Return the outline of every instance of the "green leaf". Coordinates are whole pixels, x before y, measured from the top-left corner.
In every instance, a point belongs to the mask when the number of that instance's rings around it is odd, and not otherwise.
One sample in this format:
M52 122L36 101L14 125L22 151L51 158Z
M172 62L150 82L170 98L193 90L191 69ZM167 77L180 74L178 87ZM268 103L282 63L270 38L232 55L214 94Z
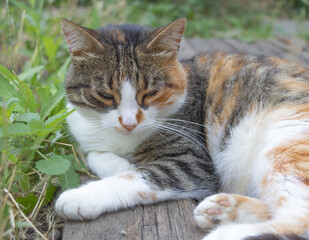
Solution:
M66 190L77 187L80 183L80 179L78 174L76 174L73 167L71 166L68 171L63 174L57 176L60 183L61 188L65 191Z
M17 80L16 76L11 73L8 69L1 65L0 66L0 96L2 96L4 100L8 101L13 98L15 98L19 99L19 103L16 103L16 106L14 110L19 112L21 113L25 112L24 107L26 103L25 92L23 87Z
M30 223L29 223L26 221L17 221L16 224L16 228L18 229L23 228L27 228L31 227Z
M1 85L0 91L0 95L7 101L12 98L17 98L21 100L21 96L15 87L5 78L1 76L0 77L0 87Z
M63 88L59 88L57 92L49 102L47 105L42 108L41 115L41 119L44 120L48 117L53 110L54 109L55 109L64 97L65 96L65 92Z
M87 167L82 160L79 160L79 166L75 158L74 154L69 154L71 155L67 155L66 158L71 161L72 164L75 170L84 172L87 171L88 168Z
M43 38L43 42L45 51L48 58L51 63L55 58L59 47L60 46L59 41L61 39L57 39L56 42L54 37L46 36L44 37Z
M18 79L15 74L11 73L11 71L2 65L0 65L0 73L4 78L8 82L10 82L22 92L23 92L23 87L20 83L20 82L17 81Z
M32 112L36 112L37 108L36 110L36 104L33 92L29 87L28 85L24 85L24 89L25 89L27 96L27 100L26 98L27 104L28 109ZM25 106L26 108L26 103Z
M36 132L44 129L44 127L43 123L39 120L35 119L31 119L29 123L29 126L32 131Z
M27 80L25 79L30 79L36 74L40 72L45 66L43 65L39 66L37 66L29 69L19 75L18 74L18 78L22 81Z
M30 193L24 197L19 197L15 200L23 206L23 211L27 214L31 212L34 208L36 204L37 200L38 202L38 197L35 196L33 192Z
M66 75L67 69L68 67L71 62L71 57L68 57L65 62L61 67L57 73L57 76L61 78L62 79L64 79L65 73Z
M24 173L20 173L20 174L17 178L16 176L16 180L18 180L20 187L24 193L25 192L26 192L30 190L30 181L28 176Z
M18 162L19 158L18 158L13 154L12 154L8 156L8 158L12 163L16 164Z
M33 130L32 132L30 128L28 125L21 123L15 123L8 126L8 131L9 135L29 135L33 134Z
M0 218L2 222L1 223L6 225L6 229L10 228L9 227L9 223L8 225L10 212L11 207L6 203L7 204L2 204L0 212Z
M40 98L41 103L41 107L47 106L46 105L49 103L51 98L50 89L49 87L40 87L36 89L38 94Z
M7 103L6 105L7 109L11 109L12 108L13 109L16 105L17 104L21 101L17 98L11 98Z
M69 169L71 165L70 161L66 159L61 156L57 155L54 156L48 159L44 159L37 162L36 161L36 166L37 170L48 175L56 175L63 174Z
M15 75L12 73L11 72L11 71L2 65L0 65L0 73L8 79L11 80L15 80L17 79Z
M1 132L0 135L0 151L2 151L5 147L5 139L1 137ZM0 131L2 130L1 128Z
M48 187L47 185L46 191L45 198L43 202L43 206L47 204L52 200L57 189L55 186L53 186L49 181Z
M69 111L66 110L68 109L63 109L65 110L60 111L60 113L49 118L45 121L45 126L46 128L50 128L55 126L59 123L61 122L69 115L74 111L74 109Z
M36 120L40 120L40 117L38 113L24 113L26 114L22 114L18 116L15 120L15 121L20 122L24 122L28 123L31 122L29 121L33 119Z

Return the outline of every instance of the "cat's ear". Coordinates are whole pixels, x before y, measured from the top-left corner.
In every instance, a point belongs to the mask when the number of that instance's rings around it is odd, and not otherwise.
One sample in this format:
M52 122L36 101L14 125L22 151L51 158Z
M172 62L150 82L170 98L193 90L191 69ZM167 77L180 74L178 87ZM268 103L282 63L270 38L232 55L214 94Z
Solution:
M103 46L98 40L98 33L93 30L86 28L80 26L66 19L61 19L61 24L63 33L67 42L69 50L74 61L75 60L80 60L84 58L96 57L105 50Z
M150 42L147 44L146 49L149 51L164 55L164 54L168 54L169 56L172 52L173 53L177 54L182 37L185 30L186 24L186 20L184 17L173 22L166 26L158 28L159 29L154 30L153 36Z

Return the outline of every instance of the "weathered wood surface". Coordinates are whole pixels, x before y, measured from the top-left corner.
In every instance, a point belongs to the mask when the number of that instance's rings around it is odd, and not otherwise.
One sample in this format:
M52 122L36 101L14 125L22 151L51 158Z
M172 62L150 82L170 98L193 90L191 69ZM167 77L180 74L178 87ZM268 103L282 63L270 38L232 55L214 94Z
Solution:
M205 234L196 226L191 215L196 204L194 200L182 200L180 201L170 201L148 206L142 206L113 213L105 214L95 220L87 222L79 222L67 221L64 227L62 236L64 240L148 240L194 240L201 239ZM301 63L309 68L309 54L308 47L305 41L295 38L290 39L272 40L261 40L250 44L231 39L217 40L183 39L179 57L181 58L188 58L204 51L217 51L236 52L254 54L262 54L276 56L295 62Z
M63 239L78 240L104 240L136 240L140 239L145 240L189 240L200 240L205 234L194 224L192 211L195 206L195 202L192 200L181 200L179 201L172 201L154 205L146 206L140 206L135 208L114 213L105 214L96 220L82 223L78 222L66 222L63 234Z
M286 38L266 40L259 40L252 43L246 43L233 39L228 39L220 40L216 39L212 40L192 39L183 39L180 51L179 59L183 59L191 57L201 52L210 51L223 51L231 53L245 53L257 55L266 55L275 56L294 62L300 63L308 67L309 67L309 47L306 41L298 38L290 37L292 38Z

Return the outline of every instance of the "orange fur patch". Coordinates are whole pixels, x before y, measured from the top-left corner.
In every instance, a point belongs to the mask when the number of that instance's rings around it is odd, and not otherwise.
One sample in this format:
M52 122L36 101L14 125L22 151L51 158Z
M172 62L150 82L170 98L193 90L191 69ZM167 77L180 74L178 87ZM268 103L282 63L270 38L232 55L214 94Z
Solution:
M277 235L278 234L282 235L285 234L290 234L292 233L297 235L301 235L305 233L309 228L309 224L308 217L305 213L304 216L305 217L301 217L291 216L291 221L287 222L277 223L270 223L270 224L275 230Z
M157 200L157 198L158 198L156 193L152 193L140 192L141 191L137 192L137 195L141 198L145 200Z
M201 55L196 58L196 63L197 67L205 66L206 62L207 62L207 58L205 54Z
M179 98L185 91L187 87L187 77L186 73L183 68L178 62L174 62L173 65L168 65L170 66L174 66L174 67L167 69L166 72L169 76L171 86L173 87L166 87L165 89L161 89L158 93L152 96L150 96L145 99L145 103L146 105L155 106L159 109L163 108L176 102Z
M237 55L227 58L225 54L221 53L217 53L215 56L216 60L213 67L210 72L209 83L206 93L208 98L213 98L213 102L211 108L212 115L217 119L214 120L217 124L221 125L226 119L230 118L233 112L236 105L236 100L240 93L238 80L233 87L231 94L227 96L224 95L223 88L225 81L231 77L239 72L242 67L239 63L237 65L239 56ZM220 116L216 117L215 110L222 104L222 110ZM200 61L206 61L202 55Z
M231 57L227 59L226 54L222 53L218 53L213 56L217 59L213 67L210 72L209 83L207 90L207 94L208 96L214 94L218 95L220 99L220 93L222 89L222 87L224 83L229 77L234 75L238 73L242 67L242 65L238 64L238 60L239 56L237 55Z
M280 85L281 85L286 89L291 91L295 91L300 92L304 91L308 92L309 90L309 83L307 82L300 81L299 79L291 77L285 76L283 77L279 77L278 76Z
M144 114L140 108L139 107L138 112L136 116L136 117L138 124L139 124L145 120L145 118Z
M134 180L135 178L135 176L133 174L129 173L127 174L119 175L120 178L124 178L130 180Z
M172 86L173 84L173 89L177 90L178 94L182 94L187 87L187 75L185 71L180 63L176 62L177 63L174 63L175 68L168 69L168 74L170 78L171 82Z
M267 220L271 218L271 215L268 208L267 207L261 200L244 196L235 194L232 194L232 195L237 202L237 206L238 210L242 210L252 215L258 216L257 217L261 220Z
M307 136L302 139L298 140L293 140L286 144L284 144L273 149L267 154L267 157L272 160L273 170L276 172L283 174L290 174L296 177L303 183L309 186L309 137Z
M120 42L123 43L125 42L125 37L124 33L122 33L119 29L115 29L113 32L113 37Z
M279 198L277 202L277 206L279 207L282 207L283 204L286 200L286 198L282 196L280 197Z
M236 82L228 99L225 100L223 108L218 120L220 125L227 119L229 119L232 115L236 106L237 101L237 97L238 97L240 93L239 86L239 82ZM215 109L215 107L214 109L215 104L213 104L212 109L213 113ZM218 104L217 102L216 104Z

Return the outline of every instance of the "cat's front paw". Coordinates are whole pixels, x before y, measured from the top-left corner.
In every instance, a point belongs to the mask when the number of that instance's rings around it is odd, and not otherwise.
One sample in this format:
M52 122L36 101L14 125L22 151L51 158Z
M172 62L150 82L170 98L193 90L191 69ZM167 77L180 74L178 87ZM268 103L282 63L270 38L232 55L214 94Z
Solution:
M229 222L234 220L235 216L235 210L236 200L228 194L217 194L209 197L204 200L195 208L194 213L194 218L198 226L203 229L207 230L212 228L217 225Z
M66 191L60 195L56 202L55 208L57 213L61 216L67 219L78 220L87 220L94 219L99 216L102 212L99 201L96 198L90 191L87 191L87 188L77 188L79 189L74 189Z

